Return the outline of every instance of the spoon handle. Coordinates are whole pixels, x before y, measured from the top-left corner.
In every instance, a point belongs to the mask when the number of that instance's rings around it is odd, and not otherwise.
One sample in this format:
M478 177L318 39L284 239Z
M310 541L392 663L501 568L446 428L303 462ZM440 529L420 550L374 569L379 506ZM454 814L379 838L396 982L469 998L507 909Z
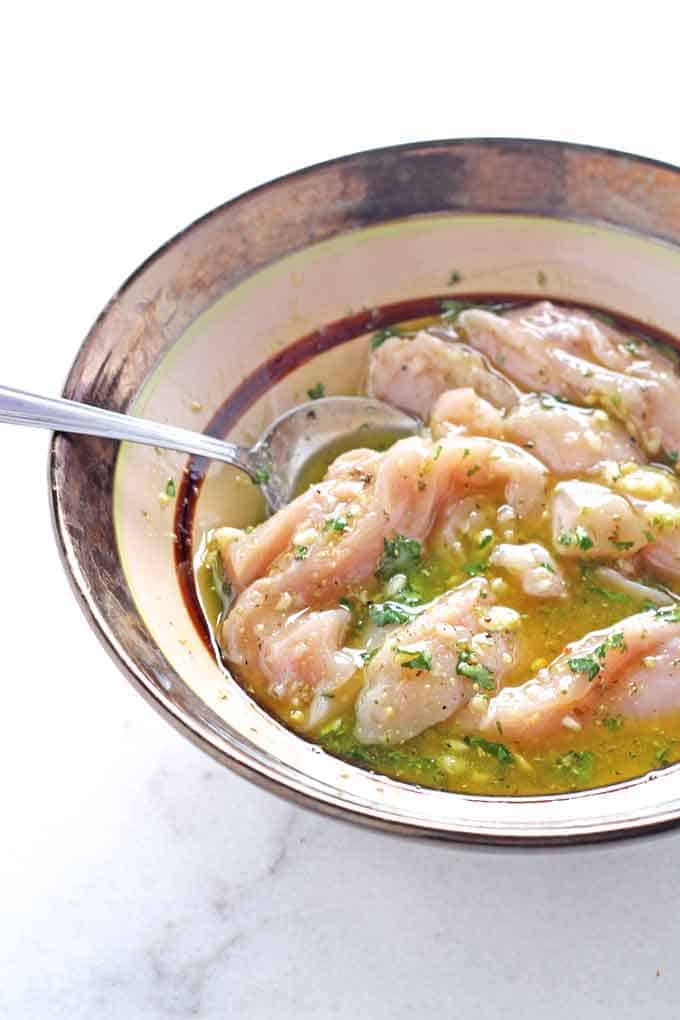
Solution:
M61 398L48 398L0 386L0 422L46 428L62 432L82 434L140 443L223 461L243 470L256 481L259 463L249 450L207 435Z

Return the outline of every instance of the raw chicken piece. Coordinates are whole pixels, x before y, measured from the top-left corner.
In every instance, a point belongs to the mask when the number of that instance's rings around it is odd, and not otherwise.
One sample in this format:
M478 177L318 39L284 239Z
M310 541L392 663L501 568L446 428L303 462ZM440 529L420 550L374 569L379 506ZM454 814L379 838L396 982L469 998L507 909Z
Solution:
M479 535L483 530L496 522L492 507L481 503L478 498L470 496L451 504L445 508L436 524L437 535L443 542L445 546L453 546L459 541L461 536L477 533Z
M666 579L672 580L680 578L680 480L667 469L653 466L622 465L604 463L599 474L611 488L625 497L642 522L648 544L640 551L635 561L638 567Z
M523 395L518 405L505 418L503 436L530 451L556 475L567 476L583 473L606 459L618 463L642 460L638 447L622 425L601 409L593 410L562 402L543 394Z
M545 504L546 470L531 455L510 445L489 439L451 434L436 442L420 436L401 440L384 453L365 463L357 456L333 467L325 481L300 498L305 514L295 515L297 529L286 547L271 564L267 575L254 581L240 594L221 628L221 643L226 657L256 688L264 676L268 695L304 706L338 676L336 653L342 651L342 635L337 617L317 635L325 646L322 653L310 659L302 647L298 654L305 659L306 685L297 684L298 669L279 667L290 653L288 622L304 610L329 610L348 589L374 576L387 538L400 534L419 541L425 540L442 508L473 493L498 488L519 517L541 512ZM234 550L246 538L227 543L224 565L228 579L237 582L245 573L233 574ZM256 551L260 529L274 528L278 514L246 537ZM279 653L277 643L284 642L284 652Z
M414 621L394 631L367 667L364 686L356 702L356 738L363 743L399 743L448 718L464 705L480 689L497 689L503 677L514 661L515 639L509 628L519 622L519 615L513 611L491 605L492 599L488 584L484 579L475 579L438 599Z
M653 654L644 657L643 662L630 672L606 694L602 705L598 707L598 714L609 716L622 716L626 718L652 718L661 716L680 709L680 638L675 637L655 649Z
M599 405L621 421L632 431L648 455L654 457L663 450L674 457L680 448L680 425L673 411L673 402L679 398L678 378L670 373L656 378L638 378L607 369L563 351L555 350L552 356L559 372L563 388L570 397L590 405Z
M414 437L402 441L389 450L375 489L383 508L392 520L399 514L401 531L410 535L416 521L422 534L428 532L441 509L472 493L501 489L507 502L518 516L528 516L544 509L547 478L546 469L535 457L514 445L485 437L469 436L450 433L436 442ZM405 509L402 488L410 489L415 482L421 499Z
M633 340L613 326L581 309L556 306L552 302L542 301L526 307L514 309L506 313L504 318L529 330L545 345L554 347L595 362L617 372L631 372L642 377L673 371L674 367L672 356L642 340Z
M367 493L382 455L371 450L356 449L338 457L331 466L324 481L312 487L249 533L230 528L219 529L215 536L220 550L226 575L237 593L266 572L274 560L293 544L300 548L306 546L315 536L317 523L332 516L345 518L360 513L367 500Z
M263 635L259 659L261 669L267 681L270 694L276 697L298 697L303 702L308 701L318 688L320 679L323 685L323 691L332 694L350 678L359 664L353 652L340 650L350 619L349 613L342 608L305 612L287 617L277 632Z
M500 316L482 309L468 309L460 315L457 324L469 344L483 353L509 377L527 388L602 406L633 430L645 451L654 457L662 448L671 456L680 451L680 421L673 409L680 393L678 376L673 359L645 341L631 341L618 331L582 311L558 308L547 301Z
M473 435L502 438L504 429L504 422L501 413L489 402L476 394L470 387L445 391L437 400L432 410L430 418L430 426L435 436L443 435L451 428Z
M467 343L487 356L501 371L526 389L541 392L545 391L560 395L567 396L562 386L558 369L551 358L553 346L546 342L540 330L531 328L521 320L482 309L473 308L462 312L456 323Z
M551 506L553 548L562 556L590 559L631 557L649 541L642 521L629 502L622 496L599 484L574 480L561 482L554 489Z
M636 564L644 570L669 581L675 581L680 580L680 535L676 532L673 534L661 537L641 550L636 560Z
M503 568L519 578L525 594L541 598L556 598L566 594L566 585L550 553L540 544L532 542L520 545L501 544L495 548L488 560L494 566Z
M615 685L623 691L628 680L638 676L648 657L662 656L658 676L659 681L668 676L675 682L671 669L675 669L664 651L670 642L680 640L680 612L675 608L654 610L634 615L607 629L593 632L568 646L561 655L532 679L516 687L507 687L489 701L486 706L473 701L456 720L464 727L492 733L501 733L506 739L525 741L543 737L565 725L565 717L572 727L614 694Z
M403 337L391 337L372 353L369 366L368 394L418 416L425 420L438 397L447 390L462 387L470 387L498 408L511 407L519 397L514 386L495 371L478 352L454 339L441 339L421 330L414 339Z

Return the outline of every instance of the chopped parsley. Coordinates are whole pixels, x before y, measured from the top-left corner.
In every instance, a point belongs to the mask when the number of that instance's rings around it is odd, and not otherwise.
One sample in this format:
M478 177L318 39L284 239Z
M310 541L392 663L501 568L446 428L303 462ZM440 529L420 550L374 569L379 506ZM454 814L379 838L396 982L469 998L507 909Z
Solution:
M604 726L611 732L615 732L619 730L623 727L623 719L619 716L615 717L607 717L602 720Z
M582 578L586 585L588 592L599 596L612 603L625 604L630 604L632 601L630 596L625 593L605 588L593 582L592 577L592 568L582 565L581 570Z
M603 643L596 647L595 654L598 658L603 659L608 649L617 649L625 653L626 647L623 632L615 632L608 636Z
M430 671L432 668L432 658L430 652L405 648L396 648L395 653L398 657L408 657L399 664L404 668L422 671Z
M324 531L344 532L349 526L347 518L342 517L338 517L334 518L328 518L324 525Z
M383 548L383 554L379 562L376 577L382 580L387 580L398 573L404 573L418 565L421 560L421 544L417 541L398 534L394 539L384 539Z
M544 271L538 271L536 279L537 279L537 284L541 287L545 287L548 282L547 276Z
M609 540L612 545L617 549L621 551L626 551L634 546L634 541L619 541L614 539L610 537Z
M485 548L488 544L492 542L494 537L494 534L492 530L487 528L480 533L478 547L481 549Z
M377 647L361 653L361 657L364 663L364 664L368 664L377 654L379 649Z
M310 400L315 400L321 398L325 395L325 386L322 382L317 382L316 384L307 390L307 395Z
M432 785L446 783L446 775L436 759L420 754L406 746L398 747L388 747L372 745L362 745L357 742L350 724L346 721L335 720L332 727L321 733L320 742L327 751L336 754L349 761L379 772L386 772L409 778L414 775Z
M453 286L461 282L463 276L457 271L455 270L450 272L447 282L449 286Z
M442 313L442 318L449 321L455 321L462 312L470 308L478 307L473 303L465 300L447 299L440 302L440 306Z
M591 752L586 750L584 751L570 751L558 757L556 763L558 768L571 774L579 780L586 780L591 776L595 762L595 755Z
M466 745L472 748L478 748L488 755L494 756L501 765L508 765L514 762L514 757L510 750L504 744L490 741L485 738L479 736L471 735L463 738Z
M300 560L304 559L308 555L309 549L307 546L302 545L295 547L294 557L296 560Z
M567 532L563 532L559 535L557 540L560 545L567 546L577 545L581 550L586 551L593 547L594 543L586 530L578 525L573 533Z
M460 652L458 661L456 667L456 673L467 677L479 686L482 690L495 690L495 683L492 672L481 663L475 663L471 662L471 653L468 649Z
M477 473L481 468L480 464L476 464L469 468L466 473L467 477L470 477Z
M254 472L254 479L256 484L260 485L266 483L270 478L270 473L268 469L261 467L257 467Z
M338 601L339 606L346 609L351 612L353 609L352 604L349 599L345 597L341 597Z
M173 499L176 495L176 485L174 479L169 479L166 484L165 490L165 494L168 498Z
M488 567L488 560L483 560L464 564L462 567L463 572L469 577L478 576L484 574Z
M379 627L383 627L394 624L400 624L408 622L412 617L411 613L397 603L393 602L387 602L383 603L369 603L368 610L369 617L374 624Z
M442 453L442 447L440 443L435 449L433 457L433 461L437 461ZM464 454L465 457L469 451L466 451Z
M580 674L585 674L590 682L597 676L600 671L600 665L590 656L570 658L568 661L569 668L575 673Z

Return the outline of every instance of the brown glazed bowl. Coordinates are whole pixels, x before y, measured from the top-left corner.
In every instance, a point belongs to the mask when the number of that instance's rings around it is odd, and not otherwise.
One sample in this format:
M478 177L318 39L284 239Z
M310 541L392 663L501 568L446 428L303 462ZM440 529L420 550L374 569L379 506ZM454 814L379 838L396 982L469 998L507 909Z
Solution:
M680 172L678 168L620 153L553 142L495 139L443 141L369 151L319 165L265 185L211 212L160 249L117 292L88 335L70 372L64 396L249 442L275 414L303 399L309 385L323 379L328 393L347 392L361 383L369 332L404 317L404 310L436 308L436 299L457 294L546 296L600 306L680 337ZM53 437L49 472L56 534L63 560L85 614L115 660L146 699L194 743L247 778L304 805L387 830L471 842L520 846L587 842L659 830L680 820L680 767L618 785L566 795L523 798L471 796L420 789L349 766L295 735L261 710L219 666L196 613L191 564L203 531L219 523L246 524L258 507L258 490L232 469L211 465L205 474L180 455L84 437ZM170 477L177 481L177 499L159 499Z

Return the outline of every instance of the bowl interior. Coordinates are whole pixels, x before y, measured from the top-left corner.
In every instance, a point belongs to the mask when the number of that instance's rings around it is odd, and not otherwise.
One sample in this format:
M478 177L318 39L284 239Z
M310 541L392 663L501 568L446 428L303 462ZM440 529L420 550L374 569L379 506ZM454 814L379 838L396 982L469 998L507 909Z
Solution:
M200 236L207 222L218 239L226 228L232 245L234 225L202 221L141 270L84 345L67 387L70 394L192 429L207 429L228 397L229 413L222 418L230 439L249 445L275 415L303 400L309 387L322 380L328 394L354 392L363 384L370 333L403 302L467 294L548 296L606 308L680 336L680 309L676 297L680 250L666 238L644 236L639 222L585 222L533 212L520 193L513 210L485 211L486 198L476 200L481 209L441 209L442 196L403 216L378 206L373 224L352 223L351 231L333 223L297 244L287 243L260 267L244 253L226 281L214 269L229 260ZM194 624L178 579L176 501L163 498L170 478L179 490L187 460L178 454L123 443L116 459L97 440L56 438L52 456L58 532L79 595L109 645L142 691L177 725L212 754L262 782L326 809L405 831L489 842L550 843L617 835L670 823L680 813L680 773L672 768L651 781L643 779L600 790L549 798L484 798L419 789L354 768L297 737L260 709L224 670ZM201 487L192 524L194 550L205 530L218 524L245 525L262 509L257 489L242 475L227 466L211 465ZM65 504L65 479L75 479L82 503ZM182 274L191 260L204 270L184 279ZM120 351L117 371L106 359L112 349ZM179 579L187 580L191 563L179 563ZM85 535L82 514L97 524ZM241 223L247 244L248 232L265 228ZM461 282L448 283L455 270Z

